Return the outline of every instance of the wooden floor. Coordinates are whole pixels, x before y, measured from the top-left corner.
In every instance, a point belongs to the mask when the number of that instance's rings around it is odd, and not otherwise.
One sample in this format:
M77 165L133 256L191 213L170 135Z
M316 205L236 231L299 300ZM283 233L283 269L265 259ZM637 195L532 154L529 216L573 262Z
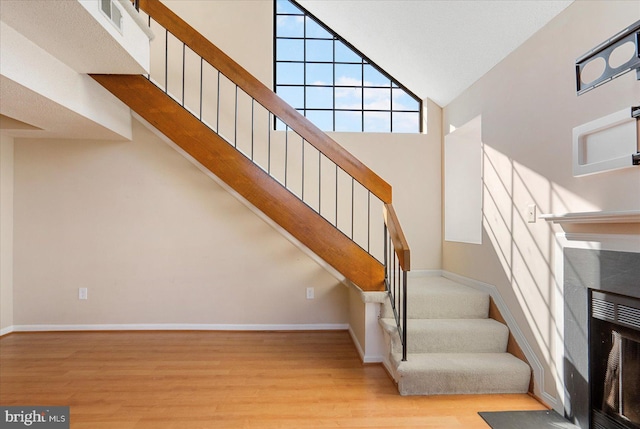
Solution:
M69 405L72 429L112 429L273 428L488 428L477 411L546 409L529 395L510 395L402 397L381 365L362 365L348 332L136 332L16 333L0 338L0 405Z

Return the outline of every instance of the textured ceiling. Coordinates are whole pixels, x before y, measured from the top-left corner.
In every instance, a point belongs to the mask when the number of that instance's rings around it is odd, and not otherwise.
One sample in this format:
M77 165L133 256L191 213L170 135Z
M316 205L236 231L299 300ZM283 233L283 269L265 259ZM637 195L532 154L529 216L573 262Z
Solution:
M299 3L420 97L429 98L444 107L569 5L574 0L554 0L536 1L514 0L343 0L299 0Z
M60 0L0 0L0 9L2 21L12 27L46 51L80 73L146 73L144 69L118 42L78 1Z
M98 95L105 97L106 92L97 85L78 85L75 72L130 73L144 73L144 69L110 33L80 2L68 0L0 0L0 16L2 23L0 66L0 130L15 137L62 138L123 139L122 128L108 129L110 109L104 109L105 120L99 121L92 106ZM60 98L49 98L64 91L74 92L67 105L60 104ZM24 69L24 74L15 74L17 68ZM18 75L26 79L17 79Z

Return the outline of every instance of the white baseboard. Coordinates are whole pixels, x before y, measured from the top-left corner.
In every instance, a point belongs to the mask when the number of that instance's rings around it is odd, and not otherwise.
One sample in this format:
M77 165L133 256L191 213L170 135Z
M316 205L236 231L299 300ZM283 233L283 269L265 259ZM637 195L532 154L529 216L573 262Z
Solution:
M10 333L14 332L14 326L10 326L2 329L0 329L0 337L6 335L10 334Z
M345 330L349 329L349 324L96 324L76 325L41 324L37 325L15 325L5 329L11 332L49 332L72 331L159 331L165 330L178 331L306 331L329 330Z
M509 329L518 344L521 348L533 370L535 379L537 382L538 391L533 391L550 406L556 408L558 402L557 398L547 393L545 387L545 371L543 366L519 327L505 302L502 298L497 288L493 285L443 270L442 275L446 278L489 294L497 306Z

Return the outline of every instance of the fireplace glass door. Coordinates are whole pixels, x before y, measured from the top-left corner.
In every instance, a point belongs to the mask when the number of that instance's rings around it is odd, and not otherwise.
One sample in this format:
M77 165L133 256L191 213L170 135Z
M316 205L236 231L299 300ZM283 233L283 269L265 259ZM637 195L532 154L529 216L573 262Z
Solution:
M590 375L592 419L591 427L595 429L640 429L640 300L593 291L591 300L592 306L590 328Z

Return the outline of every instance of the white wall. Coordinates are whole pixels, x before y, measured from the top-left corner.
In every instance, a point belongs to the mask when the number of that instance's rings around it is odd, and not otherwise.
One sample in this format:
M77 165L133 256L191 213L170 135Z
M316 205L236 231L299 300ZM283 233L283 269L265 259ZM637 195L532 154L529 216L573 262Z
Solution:
M14 325L190 324L221 328L243 325L327 327L345 328L348 318L348 293L347 288L140 123L134 122L134 142L117 143L102 141L16 139L15 147ZM88 287L88 301L77 300L79 287ZM315 300L306 300L305 287L315 287Z
M266 85L271 87L273 82L273 1L234 0L199 1L195 0L163 0L162 2L190 25L215 44L219 48Z
M640 168L636 167L578 178L572 177L572 128L639 102L640 88L635 72L629 73L579 97L575 93L574 60L640 18L638 3L626 1L579 1L568 8L444 109L443 128L460 127L478 115L482 115L483 165L483 245L443 242L443 270L497 286L501 294L544 367L544 378L537 381L537 393L550 402L556 397L556 357L555 342L562 334L556 323L556 291L562 286L554 267L557 227L540 220L527 224L525 213L528 204L537 204L539 214L608 210L640 210ZM629 225L614 231L639 234L637 225Z
M13 160L14 142L12 138L3 133L0 133L0 334L7 332L13 324L13 188L14 177Z

